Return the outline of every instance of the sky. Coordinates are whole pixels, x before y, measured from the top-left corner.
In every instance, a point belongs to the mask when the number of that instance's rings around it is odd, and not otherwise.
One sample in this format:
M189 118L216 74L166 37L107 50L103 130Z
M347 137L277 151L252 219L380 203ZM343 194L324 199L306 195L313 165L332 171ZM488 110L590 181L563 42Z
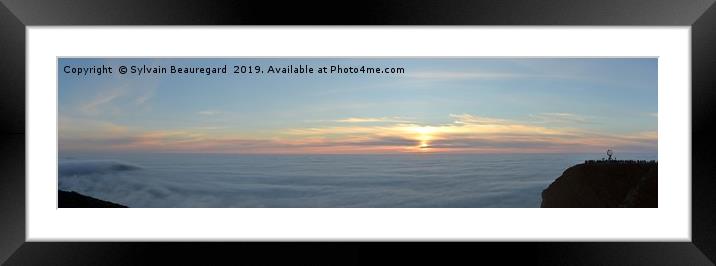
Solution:
M418 58L151 58L59 58L58 64L59 151L278 154L453 153L603 153L607 148L622 152L657 152L657 58L435 58ZM270 66L307 65L315 67L332 66L402 67L406 72L398 74L229 74L214 75L194 74L118 74L116 68L120 66L195 66L208 67L228 65L228 71L233 72L233 65L260 66L264 71ZM64 73L64 67L88 67L104 65L114 67L114 74L82 75Z

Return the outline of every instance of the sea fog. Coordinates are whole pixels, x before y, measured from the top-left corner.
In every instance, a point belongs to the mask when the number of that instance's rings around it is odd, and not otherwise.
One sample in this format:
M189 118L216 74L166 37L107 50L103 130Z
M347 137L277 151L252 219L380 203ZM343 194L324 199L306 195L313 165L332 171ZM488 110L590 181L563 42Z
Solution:
M500 208L505 207L532 208L540 206L542 191L569 167L585 160L601 159L604 154L408 154L386 155L245 155L223 154L129 154L63 153L59 155L58 178L59 189L76 192L100 199L132 207L201 207L205 208L256 207L296 207L301 208L324 207L475 208ZM620 159L657 160L657 153L634 154L620 154Z

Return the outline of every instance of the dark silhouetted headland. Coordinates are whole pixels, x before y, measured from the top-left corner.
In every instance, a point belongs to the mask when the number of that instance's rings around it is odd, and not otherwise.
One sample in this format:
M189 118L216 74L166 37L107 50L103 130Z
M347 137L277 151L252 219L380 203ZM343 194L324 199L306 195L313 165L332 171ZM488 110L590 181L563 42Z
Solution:
M590 160L569 168L542 192L541 208L611 208L616 207L639 208L658 208L658 167L656 161L614 160Z
M126 206L106 201L101 200L80 194L76 192L71 192L60 190L58 192L58 207L61 208L126 208Z

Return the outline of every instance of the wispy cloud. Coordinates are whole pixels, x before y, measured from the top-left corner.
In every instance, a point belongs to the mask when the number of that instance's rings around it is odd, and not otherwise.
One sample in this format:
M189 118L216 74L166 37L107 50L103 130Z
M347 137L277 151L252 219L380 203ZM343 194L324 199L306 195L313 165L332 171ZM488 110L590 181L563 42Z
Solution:
M222 113L221 111L215 110L203 110L198 112L199 115L209 116L218 115Z
M95 115L101 113L103 107L107 106L113 101L118 98L123 94L121 90L117 89L112 90L107 90L102 92L85 104L80 107L80 110L85 114L91 115Z
M544 113L534 114L528 115L532 118L537 122L542 123L548 123L571 124L582 124L589 123L593 122L593 117L589 116L585 116L571 113L556 113Z
M451 114L448 116L455 119L454 123L459 124L507 124L508 122L507 120L487 117L473 115L467 114Z
M337 124L330 126L280 129L268 134L250 137L224 131L219 132L197 128L192 129L152 131L130 134L115 134L116 138L94 139L93 144L105 142L105 148L124 150L144 150L178 152L262 153L372 153L431 152L511 153L530 152L579 152L600 151L605 148L617 148L623 150L655 150L657 143L657 132L639 132L631 134L614 135L583 131L578 129L551 126L469 114L452 114L453 123L440 124L396 123L376 124L362 124L368 122L383 121L388 119L373 119L351 120L345 125ZM64 139L63 143L72 145L71 139Z
M82 118L78 118L64 115L59 116L58 130L60 135L81 136L97 135L102 136L113 136L124 135L130 133L129 127L106 121Z
M139 105L143 105L144 104L154 96L154 90L147 90L145 93L135 98L135 104Z
M424 71L422 72L417 72L406 74L407 77L419 79L444 80L464 80L487 79L504 79L526 77L529 75L510 73L489 72L475 71L468 72L466 71Z
M349 118L335 120L335 122L346 123L367 123L384 122L405 123L409 123L410 121L400 117L381 117L377 118L373 117L351 117Z

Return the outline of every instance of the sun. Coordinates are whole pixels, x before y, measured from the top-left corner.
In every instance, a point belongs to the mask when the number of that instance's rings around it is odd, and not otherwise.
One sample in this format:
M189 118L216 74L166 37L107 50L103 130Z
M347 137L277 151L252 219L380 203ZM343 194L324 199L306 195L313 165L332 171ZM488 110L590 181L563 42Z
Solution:
M425 148L429 148L430 146L428 140L420 140L419 148L423 149Z
M417 148L422 152L429 152L431 147L430 142L433 138L433 133L435 132L435 128L433 127L428 126L424 126L422 127L414 127L413 130L417 134L416 139L418 140L419 144Z

